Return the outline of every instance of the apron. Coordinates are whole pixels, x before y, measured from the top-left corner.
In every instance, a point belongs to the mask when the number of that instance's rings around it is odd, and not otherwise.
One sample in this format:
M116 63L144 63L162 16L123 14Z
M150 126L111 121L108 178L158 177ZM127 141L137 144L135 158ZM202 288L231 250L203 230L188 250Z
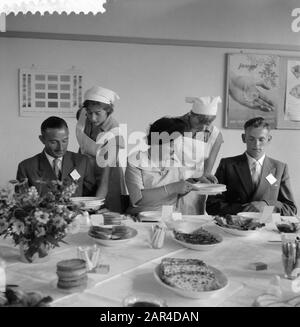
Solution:
M80 149L81 153L86 155L91 158L95 168L95 166L101 167L101 158L103 158L106 152L110 150L110 153L115 153L117 146L116 146L115 138L120 135L119 126L115 126L116 122L112 120L111 124L107 123L104 131L99 133L95 141L85 134L86 116L86 111L83 107L81 111L76 127L76 136ZM122 208L127 204L123 205L120 199L123 195L127 197L128 193L125 182L125 167L118 166L119 160L114 156L108 156L108 160L106 160L106 164L111 165L108 192L106 199L106 205L108 209L112 211L122 212L126 209ZM120 144L119 147L124 148L124 144ZM99 172L102 169L95 169Z
M205 142L198 138L184 137L179 137L174 142L175 153L177 157L182 156L182 167L180 168L181 176L184 180L191 178L198 178L202 176L204 171L204 165L206 146ZM179 197L178 202L178 207L181 213L185 215L200 215L205 213L205 206L206 196L200 195L195 191L192 191L184 196Z

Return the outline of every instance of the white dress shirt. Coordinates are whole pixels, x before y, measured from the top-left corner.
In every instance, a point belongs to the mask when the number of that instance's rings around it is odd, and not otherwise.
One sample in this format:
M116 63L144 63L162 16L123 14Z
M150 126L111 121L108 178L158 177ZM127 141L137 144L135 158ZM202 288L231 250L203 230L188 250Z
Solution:
M51 156L44 151L45 154L49 162L51 167L54 168L53 162L55 158ZM58 160L58 166L61 172L62 170L62 161L63 157L57 158Z

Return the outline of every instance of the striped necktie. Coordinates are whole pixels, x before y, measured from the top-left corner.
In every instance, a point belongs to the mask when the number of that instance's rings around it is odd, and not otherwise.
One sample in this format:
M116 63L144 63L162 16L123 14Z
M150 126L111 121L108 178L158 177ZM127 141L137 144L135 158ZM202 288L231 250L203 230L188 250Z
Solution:
M260 178L260 163L258 161L254 161L256 162L253 162L251 169L251 173L253 184L255 187L255 189L258 185Z
M59 158L55 158L53 161L53 168L56 176L58 180L61 180L61 172Z

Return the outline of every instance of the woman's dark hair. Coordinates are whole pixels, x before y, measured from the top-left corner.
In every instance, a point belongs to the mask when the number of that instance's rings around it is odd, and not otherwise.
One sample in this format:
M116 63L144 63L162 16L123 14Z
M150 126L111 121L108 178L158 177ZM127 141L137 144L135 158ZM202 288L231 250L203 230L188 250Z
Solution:
M207 125L212 123L215 120L216 116L217 115L211 115L199 114L195 114L195 113L191 111L190 114L192 116L194 116L198 118L198 122L199 124L203 124Z
M267 128L265 129L270 130L270 126L268 122L262 117L255 117L245 122L244 126L244 130L251 127L255 128L260 127Z
M102 109L106 111L108 115L112 114L114 110L114 108L113 104L109 104L98 101L89 100L85 100L83 104L83 107L87 109L90 106L98 105Z
M150 125L149 130L147 137L147 141L148 145L151 145L151 137L152 133L156 133L156 135L163 133L170 136L174 133L173 138L176 138L176 133L178 137L180 133L182 136L186 130L187 132L187 125L182 119L178 118L162 117L154 122L154 123ZM160 139L158 144L163 144L162 139Z
M47 129L52 128L60 129L64 128L68 129L68 126L65 120L59 117L55 116L51 116L42 122L41 127L41 134L43 134Z

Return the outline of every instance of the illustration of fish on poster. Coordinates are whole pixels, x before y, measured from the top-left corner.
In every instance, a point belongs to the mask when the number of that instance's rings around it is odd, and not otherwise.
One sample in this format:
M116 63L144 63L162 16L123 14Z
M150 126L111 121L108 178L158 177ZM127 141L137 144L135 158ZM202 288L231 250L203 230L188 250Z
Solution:
M272 128L276 127L277 113L279 102L280 87L279 78L279 56L274 55L254 54L246 54L232 54L228 55L226 115L226 127L231 128L243 128L245 121L258 116L264 117L269 123Z
M284 120L293 121L300 121L300 61L288 60L287 63L287 75L286 92L285 111Z

